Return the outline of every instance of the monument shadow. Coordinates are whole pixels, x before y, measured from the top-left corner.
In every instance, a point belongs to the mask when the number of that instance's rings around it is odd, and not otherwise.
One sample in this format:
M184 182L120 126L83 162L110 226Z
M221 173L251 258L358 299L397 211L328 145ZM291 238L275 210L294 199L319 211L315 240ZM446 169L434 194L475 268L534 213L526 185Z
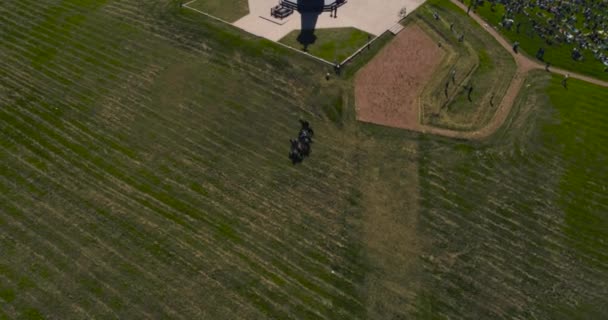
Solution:
M319 17L323 12L325 1L323 0L298 0L298 10L301 15L301 24L300 33L297 38L297 41L303 46L303 50L307 51L309 46L315 43L317 39L315 32L317 22Z

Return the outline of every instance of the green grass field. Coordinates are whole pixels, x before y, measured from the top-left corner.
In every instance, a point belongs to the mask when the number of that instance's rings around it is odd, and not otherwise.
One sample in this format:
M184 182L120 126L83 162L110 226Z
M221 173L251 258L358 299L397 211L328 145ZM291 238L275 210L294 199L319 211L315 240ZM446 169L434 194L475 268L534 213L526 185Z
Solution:
M425 267L433 283L424 298L427 308L421 311L443 316L459 315L468 318L489 318L498 313L507 318L578 319L596 319L606 312L606 299L601 292L608 280L607 247L608 215L607 170L604 165L608 150L604 147L607 137L604 119L608 114L606 107L607 92L602 88L574 80L567 91L560 84L560 77L551 77L539 71L528 80L508 124L489 140L481 143L456 143L431 139L421 144L422 153L427 160L421 164L422 228L436 240L434 247L425 258Z
M486 318L598 319L607 313L608 261L607 120L607 90L571 79L567 91L560 86L560 80L538 72L529 80L507 124L496 135L482 142L457 141L355 122L351 76L368 56L349 65L343 79L323 80L327 67L305 56L218 23L167 0L69 0L46 2L26 0L0 2L0 185L0 319L407 319ZM296 167L288 161L289 139L297 133L299 117L309 118L316 132L312 155Z
M592 52L588 50L583 50L582 52L586 59L582 61L576 61L571 58L571 54L575 44L558 44L548 45L544 40L534 33L531 20L523 14L518 14L514 20L522 22L519 34L514 26L510 31L504 28L497 29L512 43L519 40L521 51L534 58L535 54L541 46L546 50L544 60L549 62L554 66L595 77L604 80L608 80L608 72L604 72L605 66L599 61L594 58ZM491 26L498 27L505 10L503 5L497 5L493 13L489 2L485 2L485 4L477 8L476 12L487 21ZM551 15L545 12L545 17L541 21L548 19ZM543 10L537 8L534 12L539 12ZM464 3L468 5L471 1L467 0ZM530 16L536 16L532 12Z
M307 52L331 62L341 62L367 43L373 36L363 31L353 28L335 28L333 29L317 29L313 32L316 37L316 41L307 47ZM291 32L279 41L280 42L298 49L303 49L303 44L299 41L300 30L296 30Z
M234 22L250 13L249 12L248 0L232 0L228 1L224 0L197 0L188 4L189 7L205 12L229 22ZM188 1L183 0L185 4Z

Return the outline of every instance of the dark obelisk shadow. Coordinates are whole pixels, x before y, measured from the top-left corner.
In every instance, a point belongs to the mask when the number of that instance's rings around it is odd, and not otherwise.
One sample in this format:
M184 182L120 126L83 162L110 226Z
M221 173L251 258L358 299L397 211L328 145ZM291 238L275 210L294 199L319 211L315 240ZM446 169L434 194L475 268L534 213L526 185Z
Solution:
M317 22L320 15L323 11L323 7L325 2L324 0L298 0L298 10L301 15L301 31L297 39L298 42L303 45L303 50L307 51L309 46L315 43L317 39L315 32Z

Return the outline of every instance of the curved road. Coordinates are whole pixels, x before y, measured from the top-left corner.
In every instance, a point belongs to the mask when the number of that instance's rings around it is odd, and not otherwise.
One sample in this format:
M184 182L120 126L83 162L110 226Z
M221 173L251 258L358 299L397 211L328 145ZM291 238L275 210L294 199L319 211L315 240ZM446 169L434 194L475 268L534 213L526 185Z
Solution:
M420 124L413 129L420 132L462 139L473 139L477 140L485 138L494 133L506 120L515 102L517 96L529 71L537 69L544 70L544 65L523 55L513 52L512 47L495 29L491 27L481 18L476 14L472 12L468 15L472 18L498 41L513 57L516 62L517 67L517 71L506 92L492 120L485 126L479 130L471 131L459 131L441 128ZM608 87L608 82L591 77L558 68L551 67L549 72L564 75L569 74L569 77L575 78L601 86ZM450 1L466 12L466 6L456 0Z

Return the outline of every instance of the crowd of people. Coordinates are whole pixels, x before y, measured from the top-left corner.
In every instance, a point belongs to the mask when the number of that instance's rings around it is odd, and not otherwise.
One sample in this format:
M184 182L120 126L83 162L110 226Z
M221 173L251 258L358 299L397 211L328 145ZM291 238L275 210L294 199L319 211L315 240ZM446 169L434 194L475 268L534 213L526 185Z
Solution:
M571 55L572 59L579 61L592 58L604 63L604 71L608 72L608 1L602 0L538 0L534 1L526 0L491 0L484 2L489 2L492 11L496 11L496 5L504 5L505 11L500 23L501 27L518 32L523 32L532 37L538 36L545 41L546 45L573 45ZM474 7L481 6L485 0L476 0ZM528 27L522 29L522 24Z

